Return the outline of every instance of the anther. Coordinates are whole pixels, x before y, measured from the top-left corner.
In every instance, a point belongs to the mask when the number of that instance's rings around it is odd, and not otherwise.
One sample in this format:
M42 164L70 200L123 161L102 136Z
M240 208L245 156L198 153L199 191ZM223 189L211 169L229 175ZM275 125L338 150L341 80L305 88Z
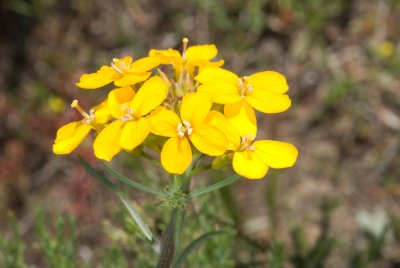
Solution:
M249 146L246 150L255 151L256 149L257 148L253 145Z
M127 68L127 67L124 61L120 61L119 59L115 58L114 57L111 63L111 67L117 72L121 74L123 74L124 70L128 69Z
M238 78L238 83L239 93L242 98L244 98L248 95L252 93L253 91L252 85L248 83L249 76L245 76L244 77Z
M191 126L190 122L186 121L182 121L184 122L178 124L177 129L178 136L182 138L187 134L189 137L193 132L193 128Z
M132 120L133 120L133 110L130 106L127 110L126 108L125 114L121 116L120 120L125 123L126 122Z

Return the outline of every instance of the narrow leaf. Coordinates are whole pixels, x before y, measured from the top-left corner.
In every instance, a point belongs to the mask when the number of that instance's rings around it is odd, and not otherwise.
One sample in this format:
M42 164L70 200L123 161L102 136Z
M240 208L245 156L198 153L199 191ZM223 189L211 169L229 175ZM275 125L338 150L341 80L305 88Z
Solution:
M79 158L80 162L87 172L90 174L101 183L114 192L121 200L124 205L128 210L134 221L138 224L139 228L145 236L151 243L154 242L154 237L152 233L139 214L131 205L120 190L102 173L96 169L91 166L87 161L80 157Z
M215 232L210 232L203 235L192 241L185 249L179 257L177 262L176 264L176 268L177 268L181 267L186 259L187 259L188 255L203 243L208 240L218 235L226 234L230 234L228 232L224 231L213 231Z
M86 160L79 156L79 159L81 163L85 170L102 184L105 186L118 194L119 192L119 191L115 185L102 173L96 169L91 166Z
M122 182L132 187L142 191L145 192L156 195L161 197L165 197L165 195L163 192L156 190L155 190L137 182L132 180L116 171L111 167L108 165L103 163L102 166L116 178L120 180Z
M136 222L138 225L140 229L146 237L151 243L154 242L154 238L152 233L139 214L129 202L122 194L118 194L118 195L122 202L129 212L132 217Z
M235 174L223 180L211 185L205 187L195 191L191 192L190 195L192 197L200 196L201 195L217 190L233 183L239 179L241 175Z

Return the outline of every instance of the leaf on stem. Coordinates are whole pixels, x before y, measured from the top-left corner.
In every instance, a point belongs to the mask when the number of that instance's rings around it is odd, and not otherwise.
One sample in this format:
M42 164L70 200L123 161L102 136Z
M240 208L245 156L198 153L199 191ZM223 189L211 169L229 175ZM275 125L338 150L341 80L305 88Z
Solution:
M93 167L85 160L81 157L78 157L81 163L85 170L101 183L114 192L121 200L124 205L127 209L134 220L138 225L140 229L146 238L152 243L154 242L154 237L150 229L145 223L137 211L130 203L121 191L102 173L98 170Z
M156 195L157 196L161 197L165 197L166 196L165 193L161 192L162 191L155 190L137 182L132 180L125 176L121 174L116 171L111 167L108 165L103 163L102 166L112 175L119 180L124 183L128 185L141 191Z
M223 180L216 183L197 190L190 193L191 198L192 197L195 197L211 192L219 189L229 185L233 183L239 179L241 175L235 174Z
M227 234L229 234L229 232L223 231L214 231L202 235L196 239L191 242L185 249L179 257L176 264L176 268L177 268L181 267L186 259L187 259L188 255L203 243L208 240L218 235Z

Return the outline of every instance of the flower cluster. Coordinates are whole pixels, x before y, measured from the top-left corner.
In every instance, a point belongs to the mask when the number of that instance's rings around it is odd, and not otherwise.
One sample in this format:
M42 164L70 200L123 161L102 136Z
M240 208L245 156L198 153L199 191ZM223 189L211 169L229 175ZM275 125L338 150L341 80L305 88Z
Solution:
M187 47L188 39L184 37L182 54L176 50L150 50L149 56L135 61L129 56L119 59L113 59L110 66L102 66L96 73L84 74L76 85L84 89L96 89L112 83L117 87L110 91L106 99L87 113L79 105L76 99L70 105L82 115L84 119L63 126L58 130L53 149L55 154L70 154L92 130L97 133L93 145L94 153L97 158L109 161L122 150L132 151L136 148L140 150L146 147L157 151L156 143L162 143L159 153L162 166L168 173L181 174L191 165L193 158L202 155L214 157L213 167L219 167L224 163L231 162L235 172L244 177L251 179L256 179L264 177L269 168L284 168L292 166L296 160L298 152L294 146L288 143L270 140L256 140L257 130L256 110L262 113L278 113L287 110L291 106L291 101L287 94L288 86L284 76L274 71L265 71L241 77L221 67L225 61L212 61L217 55L216 45L202 45Z

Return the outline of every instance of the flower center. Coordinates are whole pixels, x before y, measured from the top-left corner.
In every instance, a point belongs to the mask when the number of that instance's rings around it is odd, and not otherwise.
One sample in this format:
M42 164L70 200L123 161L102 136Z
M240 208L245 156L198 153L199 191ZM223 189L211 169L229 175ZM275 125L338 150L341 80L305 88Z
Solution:
M255 151L256 149L256 148L252 143L255 138L254 135L250 134L244 137L241 137L241 144L238 151Z
M126 104L122 104L121 107L124 112L125 113L121 116L120 120L125 123L129 121L134 119L133 110L132 108L127 106Z
M111 63L111 67L117 72L121 74L122 74L131 67L129 65L127 66L125 61L123 59L113 58L112 62Z
M89 114L84 111L80 106L78 103L78 100L75 99L71 104L71 107L76 109L84 118L82 120L83 123L86 124L90 124L94 121L95 117L95 110L93 109L92 108L89 112Z
M178 124L177 129L178 136L182 138L186 135L190 136L192 134L193 130L193 129L188 121L183 121L183 122Z
M253 90L252 85L248 83L248 79L250 79L246 76L239 78L238 79L238 83L239 93L242 98L244 98L249 95L252 94Z

